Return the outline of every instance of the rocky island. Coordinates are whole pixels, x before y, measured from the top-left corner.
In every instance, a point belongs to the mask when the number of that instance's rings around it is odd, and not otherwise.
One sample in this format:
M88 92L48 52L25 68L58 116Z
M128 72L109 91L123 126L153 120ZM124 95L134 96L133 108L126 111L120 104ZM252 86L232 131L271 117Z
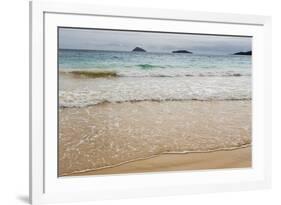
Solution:
M232 54L235 55L252 55L252 51L248 51L244 52L239 52Z
M144 49L140 47L137 47L133 49L132 52L146 52L146 50L144 50Z
M187 50L174 50L176 51L172 51L172 53L187 53L191 54L193 53Z

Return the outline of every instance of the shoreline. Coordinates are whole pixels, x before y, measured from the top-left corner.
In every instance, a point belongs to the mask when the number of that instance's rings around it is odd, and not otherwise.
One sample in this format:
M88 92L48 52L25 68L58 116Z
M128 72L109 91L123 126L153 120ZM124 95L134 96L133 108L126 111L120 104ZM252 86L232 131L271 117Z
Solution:
M192 156L211 156L215 153L219 153L224 152L231 156L234 153L251 144L251 101L161 101L159 102L147 101L142 102L106 103L93 106L77 108L68 108L60 109L59 114L59 176L74 175L82 175L86 170L95 173L109 170L116 170L116 174L123 171L114 167L122 167L136 163L137 168L140 164L147 165L137 161L148 160L148 162L154 158L161 159L164 155L174 156L167 159L167 163L163 162L159 164L156 160L160 167L165 166L169 169L168 163L173 164L173 161L181 161ZM206 167L204 163L194 169L200 169ZM139 170L131 170L134 172L142 172L143 168ZM152 170L158 170L157 164ZM237 162L235 160L232 167L235 167ZM218 159L224 159L223 156L218 156ZM211 169L213 164L207 163ZM248 152L247 157L251 158ZM184 167L189 170L189 166ZM230 158L236 159L236 156ZM219 166L223 168L223 164Z
M106 100L99 102L95 104L90 104L82 106L69 106L59 105L59 109L76 109L81 108L81 109L99 105L110 104L114 104L131 103L154 102L158 103L173 102L187 102L191 101L198 102L212 102L237 101L247 101L251 102L252 100L252 98L233 99L199 99L193 98L191 99L147 99L135 100L131 100L117 101L111 102Z
M151 156L147 158L137 159L130 161L107 167L105 167L93 170L86 170L78 172L61 175L61 177L77 176L98 175L117 174L136 173L151 172L174 171L192 171L212 169L251 168L252 164L251 159L251 154L252 148L250 144L244 147L234 148L230 150L217 150L206 152L180 153L164 153L157 155Z
M162 155L178 155L197 154L206 154L216 152L226 151L225 152L251 147L251 144L246 144L239 147L225 148L213 150L203 151L186 151L178 152L174 151L170 152L165 152L147 157L134 159L122 162L121 163L107 166L101 167L94 169L85 170L77 171L69 173L62 174L61 176L73 176L85 173L92 172L100 171L105 169L109 169L113 168L134 162L136 162L144 160L148 160L148 159L160 157Z

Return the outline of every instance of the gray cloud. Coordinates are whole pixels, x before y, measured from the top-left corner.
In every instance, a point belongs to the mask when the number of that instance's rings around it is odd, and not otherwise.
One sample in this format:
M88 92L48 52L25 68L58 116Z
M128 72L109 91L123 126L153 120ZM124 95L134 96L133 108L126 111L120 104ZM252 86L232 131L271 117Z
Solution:
M146 32L116 31L88 29L81 29L59 28L59 48L74 49L108 50L123 51L130 51L137 46L141 47L150 52L170 52L173 50L184 49L189 50L195 53L206 54L228 54L240 51L246 51L251 50L252 38L248 37L217 36L207 35L179 34L156 33Z

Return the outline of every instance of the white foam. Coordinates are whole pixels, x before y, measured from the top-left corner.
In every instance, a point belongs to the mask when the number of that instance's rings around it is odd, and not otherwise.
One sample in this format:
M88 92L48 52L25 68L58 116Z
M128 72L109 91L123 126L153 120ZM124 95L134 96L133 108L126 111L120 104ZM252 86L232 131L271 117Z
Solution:
M74 78L70 76L64 76L60 77L59 104L62 107L82 107L107 102L120 102L131 101L154 100L164 101L165 100L244 100L251 99L251 76L229 77L196 77L179 77L175 78L143 77L109 78Z

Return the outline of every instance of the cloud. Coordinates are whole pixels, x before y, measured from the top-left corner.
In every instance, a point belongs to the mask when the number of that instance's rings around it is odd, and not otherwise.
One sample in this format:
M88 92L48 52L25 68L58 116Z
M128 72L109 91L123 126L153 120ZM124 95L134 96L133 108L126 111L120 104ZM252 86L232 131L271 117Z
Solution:
M137 46L141 47L150 52L170 52L174 50L183 49L189 50L195 53L208 54L227 54L242 51L246 51L251 50L252 38L250 37L217 36L213 35L176 34L144 32L118 31L105 30L86 29L59 28L59 48L78 49L125 51L130 51Z

